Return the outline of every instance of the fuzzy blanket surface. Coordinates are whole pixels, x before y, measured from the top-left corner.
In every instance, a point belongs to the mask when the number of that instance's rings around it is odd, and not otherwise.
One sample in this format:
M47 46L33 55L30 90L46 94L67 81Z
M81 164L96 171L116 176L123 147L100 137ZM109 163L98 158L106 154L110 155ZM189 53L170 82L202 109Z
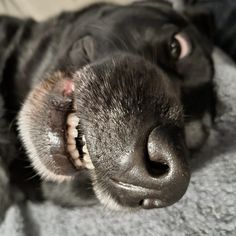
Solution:
M195 155L191 158L192 176L190 185L186 194L179 202L172 206L164 209L160 209L130 213L113 212L99 205L88 207L74 208L70 209L61 207L49 202L38 204L28 202L12 205L8 210L0 226L0 236L46 236L51 235L60 236L71 235L69 236L88 235L150 235L167 236L198 235L236 235L236 65L220 52L215 49L214 58L216 69L215 82L218 99L217 110L217 116L215 124L211 131L210 136L205 146Z

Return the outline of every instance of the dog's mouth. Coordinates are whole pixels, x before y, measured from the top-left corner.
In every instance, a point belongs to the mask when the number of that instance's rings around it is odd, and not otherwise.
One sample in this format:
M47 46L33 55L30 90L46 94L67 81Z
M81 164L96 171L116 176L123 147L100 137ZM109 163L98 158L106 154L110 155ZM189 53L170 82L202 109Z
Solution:
M182 111L180 106L167 88L168 80L164 80L165 74L152 66L140 68L146 76L144 80L136 81L141 76L136 68L142 64L134 63L136 67L127 72L130 59L124 61L122 57L120 64L112 62L112 66L107 62L89 67L85 67L71 76L64 73L56 73L36 86L28 96L21 110L19 118L19 129L22 140L31 160L32 164L40 175L47 179L58 181L69 179L78 173L80 169L95 169L88 172L92 181L94 191L100 202L114 209L133 208L151 208L168 206L180 199L186 191L189 181L188 165L185 159L185 150L182 140L182 129L176 126L177 121L181 124ZM160 105L163 110L161 119L168 119L168 129L165 124L158 128L154 120L159 117ZM160 80L157 87L152 88L153 80L157 76ZM115 69L108 73L106 69L115 65ZM156 97L161 91L169 91L164 95ZM130 93L131 85L135 85L134 93ZM116 72L120 69L118 77L113 77ZM181 150L174 149L175 143ZM146 114L151 117L146 120ZM166 100L161 99L165 95ZM150 105L150 99L154 99Z
M47 178L57 180L63 180L71 177L76 174L78 170L86 168L87 169L94 169L93 165L89 155L86 142L85 137L81 128L80 121L73 98L75 86L72 79L61 73L56 73L53 76L37 85L35 89L30 93L19 115L19 131L33 165L40 174Z

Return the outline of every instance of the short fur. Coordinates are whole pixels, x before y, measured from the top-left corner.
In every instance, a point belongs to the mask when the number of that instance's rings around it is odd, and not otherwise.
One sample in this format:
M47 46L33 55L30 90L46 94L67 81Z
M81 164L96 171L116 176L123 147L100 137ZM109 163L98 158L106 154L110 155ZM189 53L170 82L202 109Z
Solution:
M38 186L43 184L37 178L25 181L35 174L32 169L26 170L24 166L30 165L24 150L34 159L34 152L31 147L26 147L29 142L39 142L42 148L47 146L40 134L35 134L30 127L43 126L40 122L47 109L40 110L40 98L35 104L34 110L29 111L28 116L22 115L19 123L25 145L23 150L15 126L15 121L21 108L27 103L27 96L43 81L48 82L59 71L61 78L73 79L76 85L75 98L70 98L76 101L83 128L88 144L90 154L95 166L95 170L85 174L90 186L92 180L97 197L104 203L114 208L127 207L136 207L135 204L119 197L121 192L115 190L106 182L106 178L117 176L122 179L132 178L124 170L121 175L119 163L123 162L122 156L129 152L137 137L141 140L146 138L138 135L149 131L158 126L163 134L172 137L170 143L175 143L175 148L166 148L176 154L178 146L181 154L185 153L184 142L184 129L188 131L186 137L190 149L195 149L200 147L207 136L207 130L214 114L214 91L212 83L213 71L211 56L211 45L205 36L200 34L188 18L175 12L170 5L159 1L147 1L124 6L101 3L93 5L80 11L63 13L42 23L38 23L31 19L22 20L5 16L0 16L0 48L1 52L0 71L1 94L0 101L1 120L0 153L0 160L1 166L13 185L22 190L27 198L40 200L42 196ZM181 31L188 35L191 39L193 50L188 57L178 61L172 61L169 57L165 47L169 39L176 33ZM40 164L36 163L40 161L35 157L33 164L40 173L51 179L56 179ZM196 134L201 138L192 137L188 141L188 133L193 134L191 126L196 124L201 134ZM0 181L0 192L9 188L9 182L2 177ZM77 201L73 204L68 192L61 202L77 205ZM47 190L47 184L43 183L45 192L43 197L53 198ZM66 184L70 186L77 182L81 174L79 172L74 181ZM34 139L29 140L29 136L23 133L28 129ZM38 112L37 120L31 119L31 115ZM6 198L0 198L4 205L8 204ZM182 191L178 198L182 196Z

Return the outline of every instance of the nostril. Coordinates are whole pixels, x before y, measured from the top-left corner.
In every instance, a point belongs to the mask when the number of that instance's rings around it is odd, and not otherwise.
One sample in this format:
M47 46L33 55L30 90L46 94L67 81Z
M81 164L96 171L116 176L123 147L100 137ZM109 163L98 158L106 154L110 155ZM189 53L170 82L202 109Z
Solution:
M147 160L147 170L152 177L159 177L165 175L169 173L169 169L170 169L168 164L164 162L159 161L157 162L158 161L153 161L149 160L148 162Z
M144 200L143 198L140 202L139 200L139 206L142 206L144 201Z

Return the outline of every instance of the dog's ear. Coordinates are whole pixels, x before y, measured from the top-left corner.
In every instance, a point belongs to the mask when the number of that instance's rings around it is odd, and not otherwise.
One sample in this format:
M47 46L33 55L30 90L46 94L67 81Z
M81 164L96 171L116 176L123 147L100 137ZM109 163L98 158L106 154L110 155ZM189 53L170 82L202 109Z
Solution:
M69 54L70 62L78 67L80 67L84 65L93 60L94 56L94 40L91 35L87 35L74 42L70 50L69 49Z
M205 9L201 8L192 7L188 7L182 12L198 30L204 36L212 41L214 37L215 29L214 17L212 13Z
M137 5L151 7L167 7L172 8L172 3L168 1L164 0L143 0L139 1L135 1L134 4Z

